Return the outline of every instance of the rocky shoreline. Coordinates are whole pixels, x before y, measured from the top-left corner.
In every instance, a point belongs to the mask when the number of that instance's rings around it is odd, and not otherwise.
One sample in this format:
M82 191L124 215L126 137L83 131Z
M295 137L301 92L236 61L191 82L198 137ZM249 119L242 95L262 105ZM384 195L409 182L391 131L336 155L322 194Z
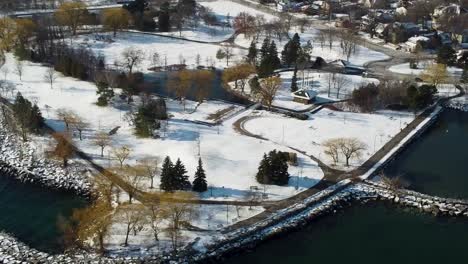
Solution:
M203 252L199 252L193 249L197 247L196 242L188 246L177 256L115 257L105 257L92 253L80 251L57 255L53 255L35 250L18 241L14 237L0 232L0 263L130 263L217 263L226 257L254 247L264 241L301 228L306 225L312 220L328 214L332 214L358 203L365 203L373 201L380 202L388 202L396 205L413 208L424 213L430 213L436 216L463 217L468 217L468 201L431 196L408 190L394 190L378 182L368 181L357 183L346 180L334 186L305 200L305 201L285 210L279 213L290 216L275 223L280 215L273 216L265 222L261 222L251 227L234 231L212 241L211 245Z
M468 112L468 95L464 95L464 96L450 100L446 105L447 108L449 108L465 112Z
M79 164L72 164L65 170L58 164L45 158L37 158L41 155L37 151L35 146L29 142L21 142L16 136L12 135L0 128L0 175L13 178L23 182L31 183L59 190L71 192L82 196L89 197L91 190L91 185L88 179L90 171Z
M366 203L371 201L382 202L389 202L393 204L417 209L424 213L430 213L436 216L468 217L468 201L458 200L426 195L412 191L404 190L393 190L380 183L365 181L367 182L351 184L344 189L333 195L311 206L294 216L257 232L246 237L237 240L232 238L230 242L225 241L223 245L193 257L184 258L183 262L191 263L195 262L199 263L203 263L207 262L214 263L218 262L224 258L252 248L264 241L301 228L306 225L312 220L328 214L332 214L358 203ZM228 235L225 240L229 240Z

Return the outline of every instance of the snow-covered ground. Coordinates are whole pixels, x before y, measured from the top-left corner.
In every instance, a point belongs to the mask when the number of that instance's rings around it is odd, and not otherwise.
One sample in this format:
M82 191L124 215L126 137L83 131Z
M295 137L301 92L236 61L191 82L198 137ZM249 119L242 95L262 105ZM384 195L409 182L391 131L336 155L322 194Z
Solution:
M200 55L200 64L209 66L213 64L216 67L226 67L226 60L216 60L216 53L220 47L219 45L198 43L182 40L174 39L148 34L126 32L120 33L113 39L111 33L98 34L104 36L108 36L112 38L113 42L108 42L100 40L96 40L95 36L91 34L87 35L81 35L73 39L73 45L82 46L90 49L97 54L104 56L107 64L119 63L122 59L122 54L125 49L130 47L142 50L145 54L144 61L135 69L144 72L148 72L148 68L153 67L152 58L155 51L160 55L160 64L164 66L164 62L167 58L167 65L176 64L186 64L190 67L195 67L197 55ZM240 49L233 49L234 56L230 61L230 65L241 59L246 52Z
M5 67L10 69L7 80L13 82L25 97L37 103L47 120L46 122L57 130L64 130L64 124L56 118L56 110L60 108L66 108L74 111L88 122L90 126L83 134L85 140L77 142L80 148L94 157L98 163L106 166L110 163L116 165L114 160L108 161L108 149L105 156L101 159L99 148L92 144L92 139L98 131L108 132L115 127L120 126L117 134L113 136L113 146L129 145L132 150L131 157L128 162L132 164L143 157L156 156L163 158L168 155L174 160L180 158L186 166L192 181L198 159L198 145L207 175L207 180L213 192L207 191L202 196L208 199L243 199L250 191L250 186L258 186L255 177L259 163L264 153L276 149L286 151L292 150L274 143L251 138L241 135L233 129L233 122L244 115L248 115L251 110L239 114L228 120L221 126L211 127L192 123L185 120L205 120L210 113L223 109L227 106L220 103L204 102L194 114L189 114L193 108L194 103L188 103L189 111L183 112L178 102L168 101L169 114L175 116L169 121L166 131L161 133L162 139L144 139L136 137L132 128L126 120L125 115L130 107L126 103L116 99L112 107L99 107L95 105L97 98L95 84L64 77L58 78L52 90L43 77L47 68L38 64L25 62L23 80L13 73L15 60L11 54L7 54ZM265 191L268 199L273 200L282 199L298 193L314 185L323 177L323 173L316 163L306 156L299 155L299 167L291 166L289 170L291 177L289 186L266 186ZM159 178L154 181L159 185Z
M254 16L263 16L267 20L271 20L277 17L272 15L256 9L227 0L216 0L214 1L200 1L199 4L209 8L216 14L219 20L224 21L227 19L225 18L229 16L233 18L239 14L239 13L244 12L248 13Z
M370 83L379 83L378 79L371 78L367 78L357 75L336 74L335 77L339 79L344 79L342 82L342 87L338 87L332 83L329 85L329 80L334 76L330 73L324 72L318 72L310 70L311 71L298 72L298 79L297 84L299 89L305 88L307 90L312 90L318 93L316 100L316 102L320 102L334 100L340 100L348 98L354 89L358 88L362 85ZM274 100L273 105L296 110L302 110L310 106L295 102L293 101L290 89L293 72L284 72L280 74L283 83L282 87L278 92ZM327 93L330 89L330 94Z
M344 168L343 157L337 165L341 169L352 169L361 164L371 156L411 121L414 117L413 113L386 111L381 111L371 114L333 111L325 108L311 115L309 120L302 121L263 111L257 113L258 118L250 120L245 123L245 128L250 132L267 138L275 142L297 148L311 154L330 165L334 164L331 159L324 152L325 148L322 145L325 140L336 138L356 138L366 144L367 148L359 159L352 159L350 168Z
M389 69L389 71L402 74L413 75L417 76L424 72L427 68L428 67L434 63L433 61L421 61L419 64L417 69L411 69L409 63L405 63L391 66ZM455 67L447 67L447 71L450 76L459 77L462 75L463 69Z
M200 229L200 231L181 229L181 236L184 241L193 241L197 238L202 238L201 244L205 244L211 242L211 237L220 235L216 231L256 215L264 211L264 208L259 206L250 206L214 205L194 205L193 208L196 212L191 218L190 224ZM171 251L171 237L165 232L161 231L159 235L159 241L156 243L151 227L147 224L142 225L142 230L135 235L132 232L129 237L129 245L126 247L122 246L125 240L126 226L122 221L118 221L119 214L115 216L117 220L111 227L106 240L106 247L111 255L124 254L136 255L139 256L148 254L161 253L161 251ZM169 221L162 221L160 225L162 231L169 225ZM198 248L206 246L198 244Z
M346 56L342 54L339 39L335 37L335 39L332 44L332 48L330 49L327 41L322 48L318 38L319 31L315 29L310 28L301 33L298 28L294 28L288 33L292 37L297 32L301 39L301 43L304 44L310 40L313 46L312 57L321 57L328 62L340 59L346 60ZM350 56L350 63L361 66L369 62L374 61L383 60L389 58L388 56L382 53L368 49L368 48L358 45L355 53ZM235 39L235 43L243 47L248 48L252 40L253 39L247 39L244 34L241 34ZM273 34L271 39L275 41L279 54L281 54L281 52L288 39L283 37L280 42ZM266 36L262 34L256 42L259 49L263 41Z
M317 93L317 96L314 103L320 103L341 100L349 98L353 90L369 83L379 84L379 80L372 78L367 78L357 75L335 74L324 72L319 72L315 70L306 70L303 72L298 70L297 77L297 81L298 89L303 89L313 91ZM293 97L291 93L291 82L293 75L293 71L286 72L281 72L280 77L282 80L282 86L277 92L272 105L298 111L303 111L311 108L312 106L293 101ZM250 94L250 87L248 83L244 86L244 93L248 95ZM338 80L335 84L333 81L333 75ZM233 83L229 86L234 90L234 85ZM237 92L241 92L239 87Z
M197 27L193 28L188 27L184 27L181 31L163 32L158 32L158 34L170 36L183 38L187 39L208 42L221 42L226 40L230 38L234 33L233 27L210 26L203 23L200 23Z

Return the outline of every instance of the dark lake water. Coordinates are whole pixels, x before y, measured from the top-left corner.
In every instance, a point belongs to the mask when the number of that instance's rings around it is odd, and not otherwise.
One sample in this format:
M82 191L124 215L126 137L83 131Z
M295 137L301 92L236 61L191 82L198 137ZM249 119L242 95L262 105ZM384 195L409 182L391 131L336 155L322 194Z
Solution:
M468 255L466 251L468 243L468 221L464 219L436 218L427 214L420 214L414 211L380 204L354 206L335 215L330 215L314 221L304 229L264 243L251 252L245 252L230 259L224 263L258 264L263 263L365 263L465 263ZM414 143L395 160L387 170L388 175L401 174L411 184L411 188L429 193L453 197L468 197L468 114L447 110L440 119L419 141ZM35 248L50 252L58 252L62 247L59 241L61 236L57 226L57 220L60 215L68 217L74 208L84 207L87 201L74 195L51 191L31 184L23 184L0 175L0 230L10 233Z
M223 86L222 79L221 81L222 72L216 70L215 75L212 84L208 87L204 87L207 91L207 99L215 99L222 100L230 102L244 104L248 104L247 100L236 95L226 90ZM151 85L151 91L159 95L173 98L175 97L174 92L169 90L167 87L167 82L170 77L170 73L150 73L145 75L145 81ZM195 89L190 89L187 95L187 99L192 100L196 100Z
M367 263L371 264L378 263L423 263L427 264L450 263L466 263L468 255L466 251L468 243L468 219L438 218L409 209L405 209L378 203L379 204L354 206L335 215L329 215L311 222L306 228L266 242L262 244L251 252L245 252L228 260L226 263L258 264L265 263L271 264L282 263ZM410 145L386 170L387 175L400 175L410 184L410 188L420 191L443 196L468 198L468 114L450 110L446 110L435 125L418 141Z
M62 235L57 226L58 216L69 217L73 209L82 207L86 205L86 200L75 195L48 190L33 184L25 184L4 176L0 174L0 230L13 235L30 246L46 252L58 252L64 248L60 241Z

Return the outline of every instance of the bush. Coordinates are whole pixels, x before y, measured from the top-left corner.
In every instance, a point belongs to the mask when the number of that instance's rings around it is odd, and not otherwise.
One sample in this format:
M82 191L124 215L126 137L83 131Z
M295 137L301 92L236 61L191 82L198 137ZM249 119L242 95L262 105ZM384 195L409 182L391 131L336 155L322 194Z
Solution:
M377 86L378 85L372 84L374 83L370 83L368 84L360 87L352 92L352 96L351 101L352 104L358 106L362 112L370 112L374 111L377 106L379 90Z

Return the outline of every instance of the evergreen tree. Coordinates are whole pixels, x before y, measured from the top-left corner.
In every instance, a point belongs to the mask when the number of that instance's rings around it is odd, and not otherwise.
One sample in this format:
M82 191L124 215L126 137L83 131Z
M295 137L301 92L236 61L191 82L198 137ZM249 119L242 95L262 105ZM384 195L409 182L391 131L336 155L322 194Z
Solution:
M460 81L461 83L468 84L468 68L464 68Z
M163 162L161 173L161 178L160 189L166 191L171 192L176 190L174 172L174 166L169 156L166 156L166 157Z
M12 106L13 113L19 127L23 141L27 141L27 133L31 132L35 133L39 133L44 124L44 119L37 105L33 105L30 101L24 98L20 92L18 92L14 102Z
M281 63L278 57L278 54L275 42L273 41L269 42L268 38L264 42L260 51L261 56L261 60L259 65L258 68L258 73L259 77L266 77L270 75L277 69L281 66Z
M266 153L265 153L260 163L257 174L256 175L256 180L261 184L270 184L269 177L270 173L269 169L270 169L269 163L269 158Z
M298 90L297 83L297 67L295 67L293 75L291 82L291 92L296 92Z
M31 110L31 128L33 132L38 133L40 132L40 130L44 125L45 120L44 119L40 110L36 103L34 104Z
M97 86L97 91L95 92L99 95L97 103L98 106L107 106L110 99L112 99L114 96L114 92L112 88L110 88L108 84L104 82L98 82L96 86Z
M253 40L250 45L247 56L247 60L250 64L255 65L257 60L258 51L256 46L256 42Z
M290 40L286 43L282 52L282 56L281 57L283 64L290 66L296 63L299 55L300 49L301 51L300 39L299 35L296 33L291 40Z
M170 30L171 25L170 22L170 6L169 2L164 2L161 6L160 11L158 17L158 23L159 31L162 32L169 32Z
M264 154L263 158L260 163L256 177L256 179L259 183L264 184L284 185L288 184L289 179L288 166L287 162L288 158L286 153L280 152L274 150L266 154Z
M186 176L187 171L185 167L182 163L180 159L177 159L177 160L173 168L174 179L175 187L178 190L186 190L191 188L191 184L189 180L187 174Z
M281 67L281 62L278 56L278 53L276 45L274 41L272 41L270 45L268 54L273 70L275 70Z
M265 38L262 44L260 51L260 60L262 61L268 59L268 57L270 46L270 42L269 38Z
M270 153L270 159L271 183L277 185L284 185L288 184L289 178L287 160L284 154L275 150Z
M457 57L456 54L455 50L449 45L443 45L442 47L438 49L437 54L437 60L436 58L437 63L442 64L444 64L448 66L452 66L455 65Z
M206 177L201 158L200 158L198 162L198 166L195 174L195 178L194 178L192 190L198 192L202 192L207 191L207 184Z

